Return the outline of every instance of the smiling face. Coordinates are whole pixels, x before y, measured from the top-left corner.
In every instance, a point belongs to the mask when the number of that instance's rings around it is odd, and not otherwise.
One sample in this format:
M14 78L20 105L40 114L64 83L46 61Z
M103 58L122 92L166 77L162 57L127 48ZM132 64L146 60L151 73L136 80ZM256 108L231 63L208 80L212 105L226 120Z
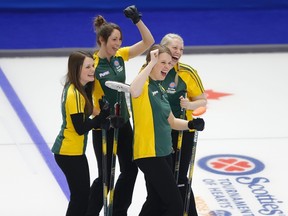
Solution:
M80 83L84 86L89 82L95 81L94 80L94 71L95 73L94 66L94 61L93 59L89 57L85 57L83 64L81 68L80 77Z
M156 80L160 80L160 81L164 80L167 74L172 67L172 59L171 55L165 52L161 53L160 52L157 63L155 64L150 74L151 79Z
M183 54L184 48L184 43L183 39L180 35L173 33L167 33L162 39L160 44L166 46L171 51L172 55L172 62L173 68L179 61L179 60Z
M122 43L122 37L121 33L118 29L114 29L109 37L108 38L106 43L105 41L100 39L102 45L100 50L102 54L105 53L105 57L109 59L110 57L115 55L119 48L121 47ZM103 51L105 52L102 52Z
M175 37L175 38L170 39L169 43L166 45L170 50L172 54L172 65L174 66L179 60L183 54L184 49L184 45L183 40L182 40L179 38Z

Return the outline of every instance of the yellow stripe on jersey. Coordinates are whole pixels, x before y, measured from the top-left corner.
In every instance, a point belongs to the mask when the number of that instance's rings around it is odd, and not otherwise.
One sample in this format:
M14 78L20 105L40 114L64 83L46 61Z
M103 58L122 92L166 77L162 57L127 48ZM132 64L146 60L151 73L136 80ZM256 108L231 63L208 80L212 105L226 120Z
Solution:
M76 107L75 105L75 110L73 110L73 112L78 113L82 112L81 111L83 112L81 109L80 95L79 91L75 88L74 89L75 98L76 102L75 100ZM69 94L69 91L68 92ZM68 96L69 98L69 95Z
M203 92L204 94L205 90L203 86L202 82L198 74L197 70L196 70L190 66L186 64L182 63L179 63L178 66L179 66L177 70L178 72L180 77L182 77L190 75L190 79L192 78L200 89L201 89L201 95ZM200 95L200 94L196 95L195 93L196 96ZM187 80L185 79L184 79L185 81ZM185 74L187 75L184 75ZM189 81L189 78L188 79Z
M76 131L74 127L72 122L71 115L80 113L84 113L85 101L84 97L80 94L78 90L71 84L65 91L63 95L64 97L62 103L62 110L63 122L61 128L61 130L58 135L52 148L52 152L56 154L65 155L82 155L85 153L87 142L87 134L83 135L79 135Z
M197 70L196 70L189 65L183 63L179 63L177 68L177 66L176 65L176 70L178 74L181 78L186 84L187 90L186 88L187 94L187 98L188 96L189 100L192 100L193 97L196 97L204 93L205 91L201 80L198 74ZM192 112L194 111L190 110L186 110L186 118L187 120L191 120L193 119Z

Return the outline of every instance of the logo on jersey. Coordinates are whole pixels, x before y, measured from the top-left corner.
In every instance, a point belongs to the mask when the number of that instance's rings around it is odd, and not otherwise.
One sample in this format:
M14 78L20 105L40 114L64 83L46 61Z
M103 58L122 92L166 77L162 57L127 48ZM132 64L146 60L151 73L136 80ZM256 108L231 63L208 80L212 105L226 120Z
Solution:
M101 78L106 76L110 74L110 72L108 71L106 71L102 73L99 73L99 77Z
M174 88L175 90L176 86L176 83L174 82L172 82L169 84L169 88Z
M152 92L153 96L154 96L159 93L158 91L154 91Z
M114 62L114 66L117 67L120 65L118 60L115 60Z
M176 83L175 82L171 82L168 86L168 88L166 92L169 94L174 94L176 91Z
M113 63L115 68L118 73L122 72L124 70L123 65L122 67L117 59L115 59Z
M257 159L241 155L223 154L219 154L221 155L214 155L208 156L203 158L198 161L198 165L203 169L210 172L217 174L226 175L248 175L257 173L262 171L265 167L263 163L258 160Z

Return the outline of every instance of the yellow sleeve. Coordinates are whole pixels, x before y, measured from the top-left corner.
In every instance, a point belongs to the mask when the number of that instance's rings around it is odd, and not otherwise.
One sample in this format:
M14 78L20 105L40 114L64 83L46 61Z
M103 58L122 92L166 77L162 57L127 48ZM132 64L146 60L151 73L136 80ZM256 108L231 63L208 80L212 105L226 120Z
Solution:
M117 51L116 56L122 56L122 57L124 61L128 61L129 59L129 55L130 47L123 47L121 48Z
M72 115L70 114L84 113L85 101L84 97L80 94L78 90L74 88L70 88L68 92L66 104L67 111L67 115L68 114Z

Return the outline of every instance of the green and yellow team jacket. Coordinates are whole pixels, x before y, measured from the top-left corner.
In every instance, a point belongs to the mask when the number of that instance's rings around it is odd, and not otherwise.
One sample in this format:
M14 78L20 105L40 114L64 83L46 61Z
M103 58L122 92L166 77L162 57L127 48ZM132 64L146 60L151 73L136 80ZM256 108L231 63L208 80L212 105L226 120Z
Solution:
M118 50L115 56L111 57L110 62L105 58L105 59L98 58L97 51L94 55L95 79L95 84L93 94L94 106L100 110L98 101L105 95L105 99L109 102L111 109L111 114L114 114L114 106L117 101L119 96L121 97L121 116L125 118L125 123L129 118L129 114L125 98L125 93L117 93L117 91L109 88L105 85L105 81L115 81L125 83L126 78L125 69L125 65L124 61L128 61L129 55L129 47L123 47Z
M165 79L162 83L162 85L165 89L168 95L168 99L173 113L175 117L179 118L181 114L180 95L184 97L187 92L187 97L191 100L192 96L193 97L199 96L205 92L204 86L203 88L202 82L196 70L190 66L182 63L178 63L170 70ZM191 121L192 117L192 110L186 110L186 119Z
M85 101L84 97L78 91L73 84L65 86L62 96L62 116L63 122L59 133L56 139L52 148L52 152L56 154L65 155L82 155L86 152L87 140L88 131L85 135L80 135L76 132L72 122L71 115L80 113L84 113Z
M172 153L171 128L169 124L168 119L171 109L164 88L161 86L159 81L154 81L149 78L144 85L142 94L136 98L131 98L132 109L134 129L134 135L133 152L134 160L141 158L166 156Z

